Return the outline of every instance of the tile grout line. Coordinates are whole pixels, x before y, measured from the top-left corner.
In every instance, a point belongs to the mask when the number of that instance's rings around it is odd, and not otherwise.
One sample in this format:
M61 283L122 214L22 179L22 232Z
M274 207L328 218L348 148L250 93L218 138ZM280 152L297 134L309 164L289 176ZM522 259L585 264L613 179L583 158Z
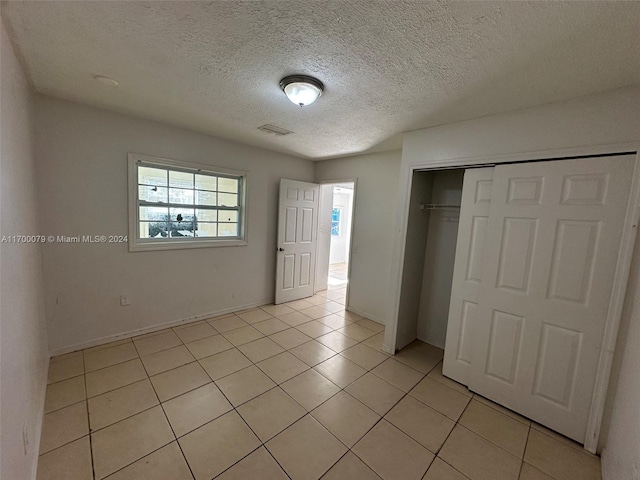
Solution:
M188 461L180 443L179 442L174 428L170 421L166 411L164 407L163 402L161 402L157 392L151 381L151 377L149 375L148 379L154 393L165 418L173 434L175 443L179 449L181 454L188 469L193 479L195 479L195 475ZM134 463L141 459L137 459ZM181 341L182 339L178 336ZM168 445L172 443L171 441ZM146 367L145 370L146 372ZM206 375L206 370L205 373ZM140 457L143 458L145 457ZM147 374L148 375L148 371Z
M237 408L230 400L224 392L215 382L205 369L205 372L216 386L221 393L225 398L230 405L231 405L232 409L224 414L234 411L236 414L245 424L257 439L260 445L239 459L227 468L214 477L214 479L218 477L228 470L232 468L237 464L262 447L266 448L265 449L278 465L285 474L290 478L291 478L277 460L271 453L268 449L265 444L260 438L257 434L240 413ZM274 387L259 395L261 395L279 387L276 383L275 387ZM217 419L223 417L220 416L206 423L211 423ZM253 398L237 406L239 407L252 400ZM253 366L257 366L253 362L252 363ZM246 355L244 356L251 362ZM244 355L242 351L240 353ZM205 425L201 425L199 428ZM194 429L194 431L198 429Z
M480 433L475 431L469 427L459 422L459 420L455 423L470 432L480 437L487 442L499 448L503 451L514 457L518 458L522 461L524 461L524 453L526 450L526 445L531 427L528 425L527 435L527 439L525 442L525 449L522 454L522 458L519 457L506 449L500 445L489 439ZM492 409L496 412L504 416L509 419L519 423L525 426L525 424L503 413L496 409ZM464 410L463 413L471 404L475 397L471 397L471 398ZM487 404L482 404L484 405L490 408ZM481 402L477 401L475 402L482 403ZM462 413L460 417L462 418Z
M470 478L465 474L449 463L446 460L439 456L440 452L447 442L456 426L459 424L459 420L467 409L471 403L473 396L471 396L467 404L456 421L455 422L453 427L443 442L436 455L437 459L438 458L453 469L458 472L466 478Z
M82 356L83 362L83 376L85 392L85 397L87 416L87 425L89 441L90 453L91 468L92 474L92 478L95 480L96 475L93 455L93 449L91 431L91 426L89 408L89 400L87 388L86 375L85 366L84 351Z
M527 449L530 434L532 428L530 423L527 433L527 437L525 441L525 444L522 456L523 455L518 475L518 480L522 476L522 472L524 464L524 460Z
M119 472L142 459L152 454L169 445L175 441L182 454L186 464L193 478L195 478L192 471L190 466L187 461L177 439L177 437L163 407L161 403L158 404L151 407L128 417L127 419L139 414L150 410L156 407L156 406L160 406L166 421L170 428L174 438L169 442L146 454L139 458L108 474L105 479ZM148 380L151 385L157 400L159 401L157 394L150 381L150 378L146 369L143 363L143 367L147 376L146 380ZM109 426L115 425L126 419L122 419L117 422L115 422ZM134 343L134 347L139 354L137 347Z
M130 385L148 380L150 381L151 378L148 371L146 367L142 361L142 357L140 356L139 351L132 339L132 343L134 344L134 348L135 348L138 355L136 358L131 359L101 368L102 369L97 369L93 371L88 373L92 373L96 371L101 370L108 368L112 366L118 365L122 363L127 363L125 362L130 361L138 359L140 360L142 365L145 372L146 377L145 378L119 387L108 391L103 392L90 398L94 398L100 395L107 394L105 393L111 392ZM307 372L311 369L315 370L314 366L315 367L321 363L342 353L343 352L335 352L335 349L334 351L334 355L320 362L312 366L305 364L310 368L305 369L305 371L288 379L284 382L281 382L281 384L274 382L275 383L274 387L266 391L274 390L273 389L279 386L281 391L282 391L290 397L294 402L299 403L294 399L285 391L280 387L280 385L303 373ZM162 403L159 398L152 383L150 382L157 400L158 400L159 404L163 409L163 413L165 414L165 418L167 418L167 422L169 423L170 428L171 428L174 435L174 440L171 441L175 441L179 444L178 440L177 442L177 437L174 432L172 427L166 416L166 412L164 411L164 407L162 407ZM379 334L381 332L368 329L372 331L372 335L364 339L359 341L355 344L348 348L352 348L361 343L363 343L367 341L371 338ZM199 361L209 357L204 357L201 359L194 359L194 362L190 362L186 364L181 365L172 369L167 370L163 372L159 372L159 373L155 375L159 375L168 371L173 370L182 366L186 365L190 365L192 363L196 363L196 361L201 368L202 368L202 366ZM114 422L113 424L103 427L104 428L114 425L120 422L138 414L151 409L159 405L155 405L147 409L143 410L142 412L138 412L135 414L130 416L123 419L118 420L118 422ZM88 402L89 400L88 395L86 382L86 378L87 372L86 371L83 375L85 387L85 396L86 394L85 402L87 402L87 416L88 414ZM344 389L337 385L335 386L340 389L333 395L317 406L312 410L314 410L324 403L329 400L342 391L344 391L348 394ZM172 332L180 341L182 345L186 346L186 344L176 333L173 329L175 327L171 327L166 330L171 331L173 331ZM284 349L283 352L280 352L277 354L267 357L267 359L277 355L285 352L289 352L290 354L290 350L297 347L298 346L303 345L301 344L290 348L291 349ZM301 419L298 419L295 423L303 418L307 415L309 415L317 421L313 416L310 411L309 412L306 408L302 407L305 411L306 412ZM176 346L163 349L149 354L150 355L171 349L181 345L176 345ZM272 335L274 335L280 332L274 332L274 333L270 335L264 334L263 332L259 332L263 335L262 336L261 338L268 338ZM357 323L357 322L361 320L361 319L354 321L347 323L346 323L341 327L339 328L343 328L348 325ZM320 422L318 422L327 431L342 444L344 445L335 435L324 427ZM305 334L304 333L299 331L295 326L289 325L288 324L288 328L287 328L282 331L289 330L294 327L298 332ZM246 422L242 416L237 411L237 407L234 406L229 402L233 408L243 420L246 425ZM262 371L255 362L254 363L251 359L247 359L252 363L252 366L256 366L261 371ZM281 433L288 428L293 424L292 424L283 429L283 430L272 437L273 438ZM379 364L369 369L365 369L367 373L376 368ZM218 386L215 382L211 377L205 369L205 372L215 385ZM231 348L234 348L238 350L244 355L243 352L238 349L239 346L242 346L240 345L235 345ZM327 325L331 330L332 331L336 331L340 329L335 329L334 327ZM313 319L309 317L310 319L309 321L304 323L308 323L312 321L317 321L321 319ZM261 446L265 446L265 450L270 451L266 447L266 446L265 442L261 442ZM84 372L84 350L80 350L83 354L83 370ZM185 394L193 390L189 390L188 392L184 392L180 395L172 398L176 398L180 396ZM206 422L206 423L200 426L193 430L191 431L194 431L201 427L205 425L210 422ZM88 435L89 435L90 440L91 442L91 434L95 433L90 431ZM154 450L154 452L151 452L146 455L140 458L143 458L158 450ZM91 450L92 460L93 458L93 449L91 445ZM348 453L351 449L345 445L346 448ZM304 345L304 343L308 343L311 341L315 339L311 338L308 342L303 342ZM369 346L369 345L365 345L375 351L376 349ZM151 338L157 335L153 335L144 338ZM330 383L335 385L331 380L327 379ZM351 361L345 357L341 355L341 357L347 359L345 360ZM249 401L253 400L253 398L242 404L243 405ZM250 426L247 425L252 432L254 432L253 431ZM162 334L159 330L157 334L158 335ZM117 472L113 472L108 475L112 475ZM207 338L211 336L207 336L202 338L202 339ZM225 393L221 391L221 392L225 397L226 399L226 395L223 394ZM212 326L216 332L218 332L215 328L215 327ZM141 459L136 459L133 463ZM382 363L387 360L386 359L381 362L379 363ZM162 448L167 445L163 445L163 446L159 448ZM332 315L335 313L331 313L328 315ZM368 327L361 326L366 329ZM221 334L220 332L213 335L220 334ZM65 379L63 380L59 380L62 381L67 380L69 379ZM198 340L194 340L194 341L201 340L201 339L196 339ZM321 373L316 370L316 373ZM201 387L196 387L194 390ZM108 348L114 348L112 347L105 347ZM119 345L117 345L113 347L117 347ZM261 395L265 393L267 392L263 392ZM354 399L360 403L357 399ZM276 463L280 464L276 460ZM116 471L120 471L122 469L120 469ZM302 324L301 324L297 326L304 325ZM347 350L346 348L342 351ZM260 361L267 360L265 359L264 359ZM170 400L171 399L167 399L166 401ZM323 343L319 342L317 342L321 344ZM183 455L184 457L184 451L183 453L182 451ZM276 317L271 317L274 318L278 318ZM217 352L220 353L224 353L222 352ZM74 377L69 377L72 378L76 378ZM317 306L319 305L315 305L313 306ZM321 317L319 318L323 318L325 317ZM237 328L241 328L243 327L239 327ZM245 343L249 343L251 342L247 342ZM353 381L355 382L357 379ZM55 382L53 383L57 383L59 382ZM242 405L238 405L238 407L240 406ZM186 458L185 456L185 460L186 462ZM93 469L93 465L92 463L92 467ZM95 473L94 471L94 475L95 477ZM326 345L322 345L325 346L326 348ZM280 346L283 348L285 347ZM325 378L327 377L322 376ZM380 379L383 380L384 382L384 379ZM220 418L220 415L219 417L216 418ZM125 467L122 468L126 468L126 465ZM250 452L253 453L253 452L254 451ZM343 319L346 320L348 319ZM205 321L207 320L202 320ZM258 323L260 322L255 322ZM169 332L164 332L167 333ZM326 332L329 333L331 332ZM338 332L341 333L343 332ZM353 337L348 337L351 338ZM127 343L122 343L125 344ZM332 350L334 349L329 349ZM305 363L307 362L302 362ZM223 378L225 377L220 377ZM256 398L258 397L253 397ZM87 420L88 422L88 417ZM187 432L190 433L192 432ZM173 442L168 442L171 443Z
M347 450L343 456L347 454L347 453L352 450L347 446L339 439L319 421L313 416L311 412L334 397L342 391L345 391L340 386L336 385L329 379L326 380L328 381L334 385L339 388L338 392L328 398L313 409L310 411L308 410L303 406L285 390L281 387L281 384L277 384L272 388L241 404L237 406L235 406L229 402L232 406L236 412L258 439L261 443L261 444L279 466L286 475L290 478L292 478L290 476L274 456L272 452L269 449L266 444L274 438L281 434L283 432L291 427L303 419L308 415L312 417L315 421L319 423L320 426L324 429L334 438L341 444L344 445ZM261 442L263 441L258 437L256 433L251 427L241 414L237 410L238 407L240 407L266 393L275 389L278 388L286 395L290 398L297 404L301 406L301 407L306 413L301 417L274 435L265 442ZM288 379L284 382L282 382L282 384L287 382L292 379L295 378L312 369L320 363L324 363L323 362L319 362L319 363L313 366L308 366L310 365L306 364L309 368L299 374L296 375ZM227 470L233 467L233 466L241 461L253 452L254 451L252 451L244 457L240 459L235 463L228 468ZM335 465L334 463L328 470L323 473L323 476ZM339 352L335 352L334 356L328 358L332 358L339 354ZM226 395L222 391L221 389L222 394L226 397ZM256 364L252 362L254 367L255 365L257 368ZM289 352L289 349L284 351ZM321 375L320 372L315 372ZM326 359L322 361L325 361L329 359ZM243 369L242 369L238 371L245 370ZM221 472L220 475L223 473L225 472ZM246 368L244 369L248 368L250 367L244 367ZM357 402L358 400L354 398ZM273 356L272 357L268 357L268 358L272 358ZM310 342L306 342L304 343L308 343ZM295 348L297 347L293 347L291 348ZM323 376L323 378L327 378L325 377ZM364 405L367 409L366 405ZM348 392L344 392L347 393L348 395ZM250 358L249 361L251 361Z
M420 478L422 478L428 471L437 455L437 453L432 452L411 436L407 433L400 429L392 423L385 418L388 413L392 410L405 398L409 395L410 390L404 393L398 401L393 404L393 406L382 415L380 417L374 424L373 426L366 431L350 449L355 456L359 459L373 471L377 474L373 468L352 449L369 433L383 420L390 424L392 427L396 429L416 443L421 447L428 451L430 453L434 454L434 459L431 460L425 471ZM437 367L437 363L430 371L422 376L422 377L414 386L421 382L433 369ZM372 370L377 367L377 365L367 372L372 374ZM388 382L381 378L382 381ZM384 360L382 363L387 360ZM391 358L394 356L390 357ZM396 388L398 387L393 387Z

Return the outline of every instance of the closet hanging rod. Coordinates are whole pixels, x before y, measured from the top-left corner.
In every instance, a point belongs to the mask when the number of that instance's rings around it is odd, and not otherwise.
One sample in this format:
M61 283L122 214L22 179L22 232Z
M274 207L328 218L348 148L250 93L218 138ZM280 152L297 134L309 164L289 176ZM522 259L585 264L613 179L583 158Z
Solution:
M421 204L420 206L421 210L427 210L446 209L460 209L460 205L442 204Z

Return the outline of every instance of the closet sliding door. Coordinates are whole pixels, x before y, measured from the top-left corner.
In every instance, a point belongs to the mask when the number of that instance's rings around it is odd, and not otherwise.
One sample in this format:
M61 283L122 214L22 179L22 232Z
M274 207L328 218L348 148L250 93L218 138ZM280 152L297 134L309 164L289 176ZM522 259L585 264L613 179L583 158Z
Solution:
M464 330L456 336L456 323L470 322L458 311L458 317L450 316L451 339L447 338L447 347L456 340L472 344L467 386L472 390L580 442L584 442L615 273L633 173L634 160L632 156L609 157L502 165L494 168L490 208L486 228L485 246L470 341L466 340ZM450 371L448 360L445 354L445 372Z
M485 245L492 193L493 167L465 170L455 258L444 358L443 374L465 385L469 385L469 380L474 340L473 328L476 322Z

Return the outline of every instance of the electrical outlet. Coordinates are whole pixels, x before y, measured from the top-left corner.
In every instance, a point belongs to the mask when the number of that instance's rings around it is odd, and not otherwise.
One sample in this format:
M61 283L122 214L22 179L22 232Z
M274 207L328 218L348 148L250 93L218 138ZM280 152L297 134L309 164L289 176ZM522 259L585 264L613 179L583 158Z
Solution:
M126 296L121 296L120 298L120 302L121 306L128 306L131 304L131 300L130 297Z

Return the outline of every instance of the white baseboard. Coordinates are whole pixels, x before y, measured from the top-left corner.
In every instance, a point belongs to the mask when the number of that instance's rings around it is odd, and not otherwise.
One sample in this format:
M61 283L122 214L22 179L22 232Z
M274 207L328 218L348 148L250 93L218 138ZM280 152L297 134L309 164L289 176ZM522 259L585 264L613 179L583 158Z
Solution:
M374 315L352 307L347 305L346 310L366 318L382 325L386 327L386 322L382 319ZM384 352L390 355L394 355L396 353L386 345L383 344L382 349Z
M34 444L35 446L34 451L35 453L31 470L32 474L32 480L36 480L39 457L40 444L43 424L46 395L46 391L48 383L48 376L50 357L47 357L45 362L44 375L40 395L38 412L39 413L36 425Z
M352 307L350 306L346 306L345 309L346 310L353 313L364 317L375 322L386 326L386 324L385 320L381 319L378 317L374 315Z
M443 344L441 345L434 341L425 337L423 337L419 335L417 335L417 339L427 344L435 347L444 350L445 345Z
M195 322L214 317L236 312L250 308L253 308L273 303L273 299L269 299L236 306L186 318L171 321L143 328L111 335L88 341L64 347L58 348L50 352L50 356L55 356L108 343L119 340L157 331L176 326Z

